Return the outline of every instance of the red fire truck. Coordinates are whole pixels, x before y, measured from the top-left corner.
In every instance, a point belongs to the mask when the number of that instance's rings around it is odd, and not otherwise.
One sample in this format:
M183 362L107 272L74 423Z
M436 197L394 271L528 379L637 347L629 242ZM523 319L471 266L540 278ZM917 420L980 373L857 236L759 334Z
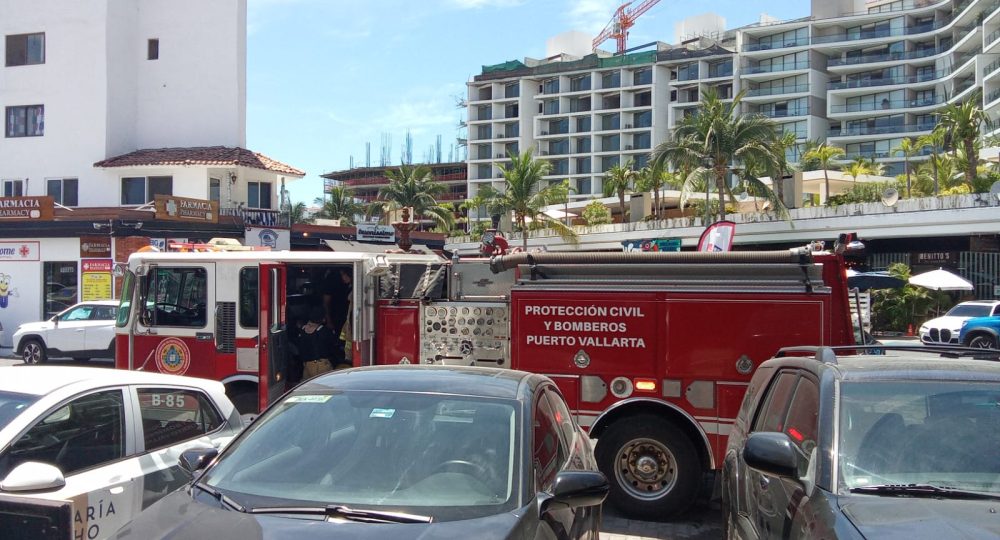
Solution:
M286 391L289 324L316 301L331 273L344 269L353 276L349 324L355 365L411 363L508 367L546 374L556 381L579 421L596 440L596 455L612 486L611 500L634 517L664 517L682 510L693 500L704 474L720 466L729 431L755 367L783 346L854 344L841 256L797 248L785 251L712 253L519 253L484 259L444 259L432 254L309 252L136 253L128 260L117 327L117 367L203 376L223 381L242 411L256 411Z

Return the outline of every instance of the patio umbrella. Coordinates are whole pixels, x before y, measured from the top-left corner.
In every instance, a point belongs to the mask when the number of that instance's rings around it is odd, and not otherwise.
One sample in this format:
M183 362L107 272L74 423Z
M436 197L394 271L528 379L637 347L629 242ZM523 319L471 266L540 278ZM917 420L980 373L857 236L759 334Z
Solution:
M848 286L862 291L873 289L891 289L904 287L906 283L903 279L893 276L884 271L872 272L857 272L848 268L847 273L847 278Z
M909 278L911 284L934 290L943 291L969 291L974 290L974 285L970 282L959 276L939 268L938 270L934 270L916 275Z

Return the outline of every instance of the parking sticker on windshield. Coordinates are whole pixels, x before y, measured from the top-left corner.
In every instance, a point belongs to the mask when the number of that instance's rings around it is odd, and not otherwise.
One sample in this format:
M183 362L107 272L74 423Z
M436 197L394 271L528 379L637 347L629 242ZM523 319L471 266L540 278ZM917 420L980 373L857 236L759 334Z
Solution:
M286 402L291 403L324 403L328 401L333 396L329 395L299 395L289 397Z
M392 418L395 412L395 409L388 409L374 408L370 414L370 418Z

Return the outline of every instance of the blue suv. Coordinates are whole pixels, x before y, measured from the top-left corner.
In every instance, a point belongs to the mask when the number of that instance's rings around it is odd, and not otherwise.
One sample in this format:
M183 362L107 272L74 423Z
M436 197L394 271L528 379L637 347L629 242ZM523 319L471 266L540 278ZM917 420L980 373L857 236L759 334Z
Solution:
M979 348L998 349L998 336L1000 336L1000 315L972 318L963 322L958 342L965 346Z

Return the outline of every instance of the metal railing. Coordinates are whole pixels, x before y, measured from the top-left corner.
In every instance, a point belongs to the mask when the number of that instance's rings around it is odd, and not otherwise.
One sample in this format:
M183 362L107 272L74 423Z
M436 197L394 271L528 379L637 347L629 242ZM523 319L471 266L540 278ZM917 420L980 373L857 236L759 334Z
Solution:
M742 52L747 52L767 50L805 46L810 44L810 41L808 37L801 37L799 38L787 39L779 42L753 43L745 44L742 48Z
M917 59L935 55L946 51L948 49L928 48L926 49L903 52L893 52L873 54L842 58L833 58L828 60L828 67L851 65L880 62Z
M769 96L774 95L807 92L809 91L809 84L799 84L797 85L789 85L777 87L762 88L750 89L747 94L748 97L752 97Z
M747 73L752 74L769 73L787 71L804 69L808 69L810 64L809 60L803 60L805 61L791 62L762 66L760 65L748 67Z
M760 110L754 112L757 113L769 118L782 118L798 116L805 116L809 114L809 106L800 106L798 107L789 108L782 110Z
M838 128L832 128L828 131L827 136L834 137L872 135L915 132L928 132L934 130L935 123L921 123L917 124L880 126L858 126Z
M863 112L879 110L887 110L917 108L931 106L943 103L945 100L944 96L935 96L935 98L914 100L884 100L880 102L851 104L843 105L830 105L830 113L844 113Z
M270 227L281 225L281 212L277 210L263 209L252 209L232 207L218 209L220 216L232 216L241 218L245 224Z

